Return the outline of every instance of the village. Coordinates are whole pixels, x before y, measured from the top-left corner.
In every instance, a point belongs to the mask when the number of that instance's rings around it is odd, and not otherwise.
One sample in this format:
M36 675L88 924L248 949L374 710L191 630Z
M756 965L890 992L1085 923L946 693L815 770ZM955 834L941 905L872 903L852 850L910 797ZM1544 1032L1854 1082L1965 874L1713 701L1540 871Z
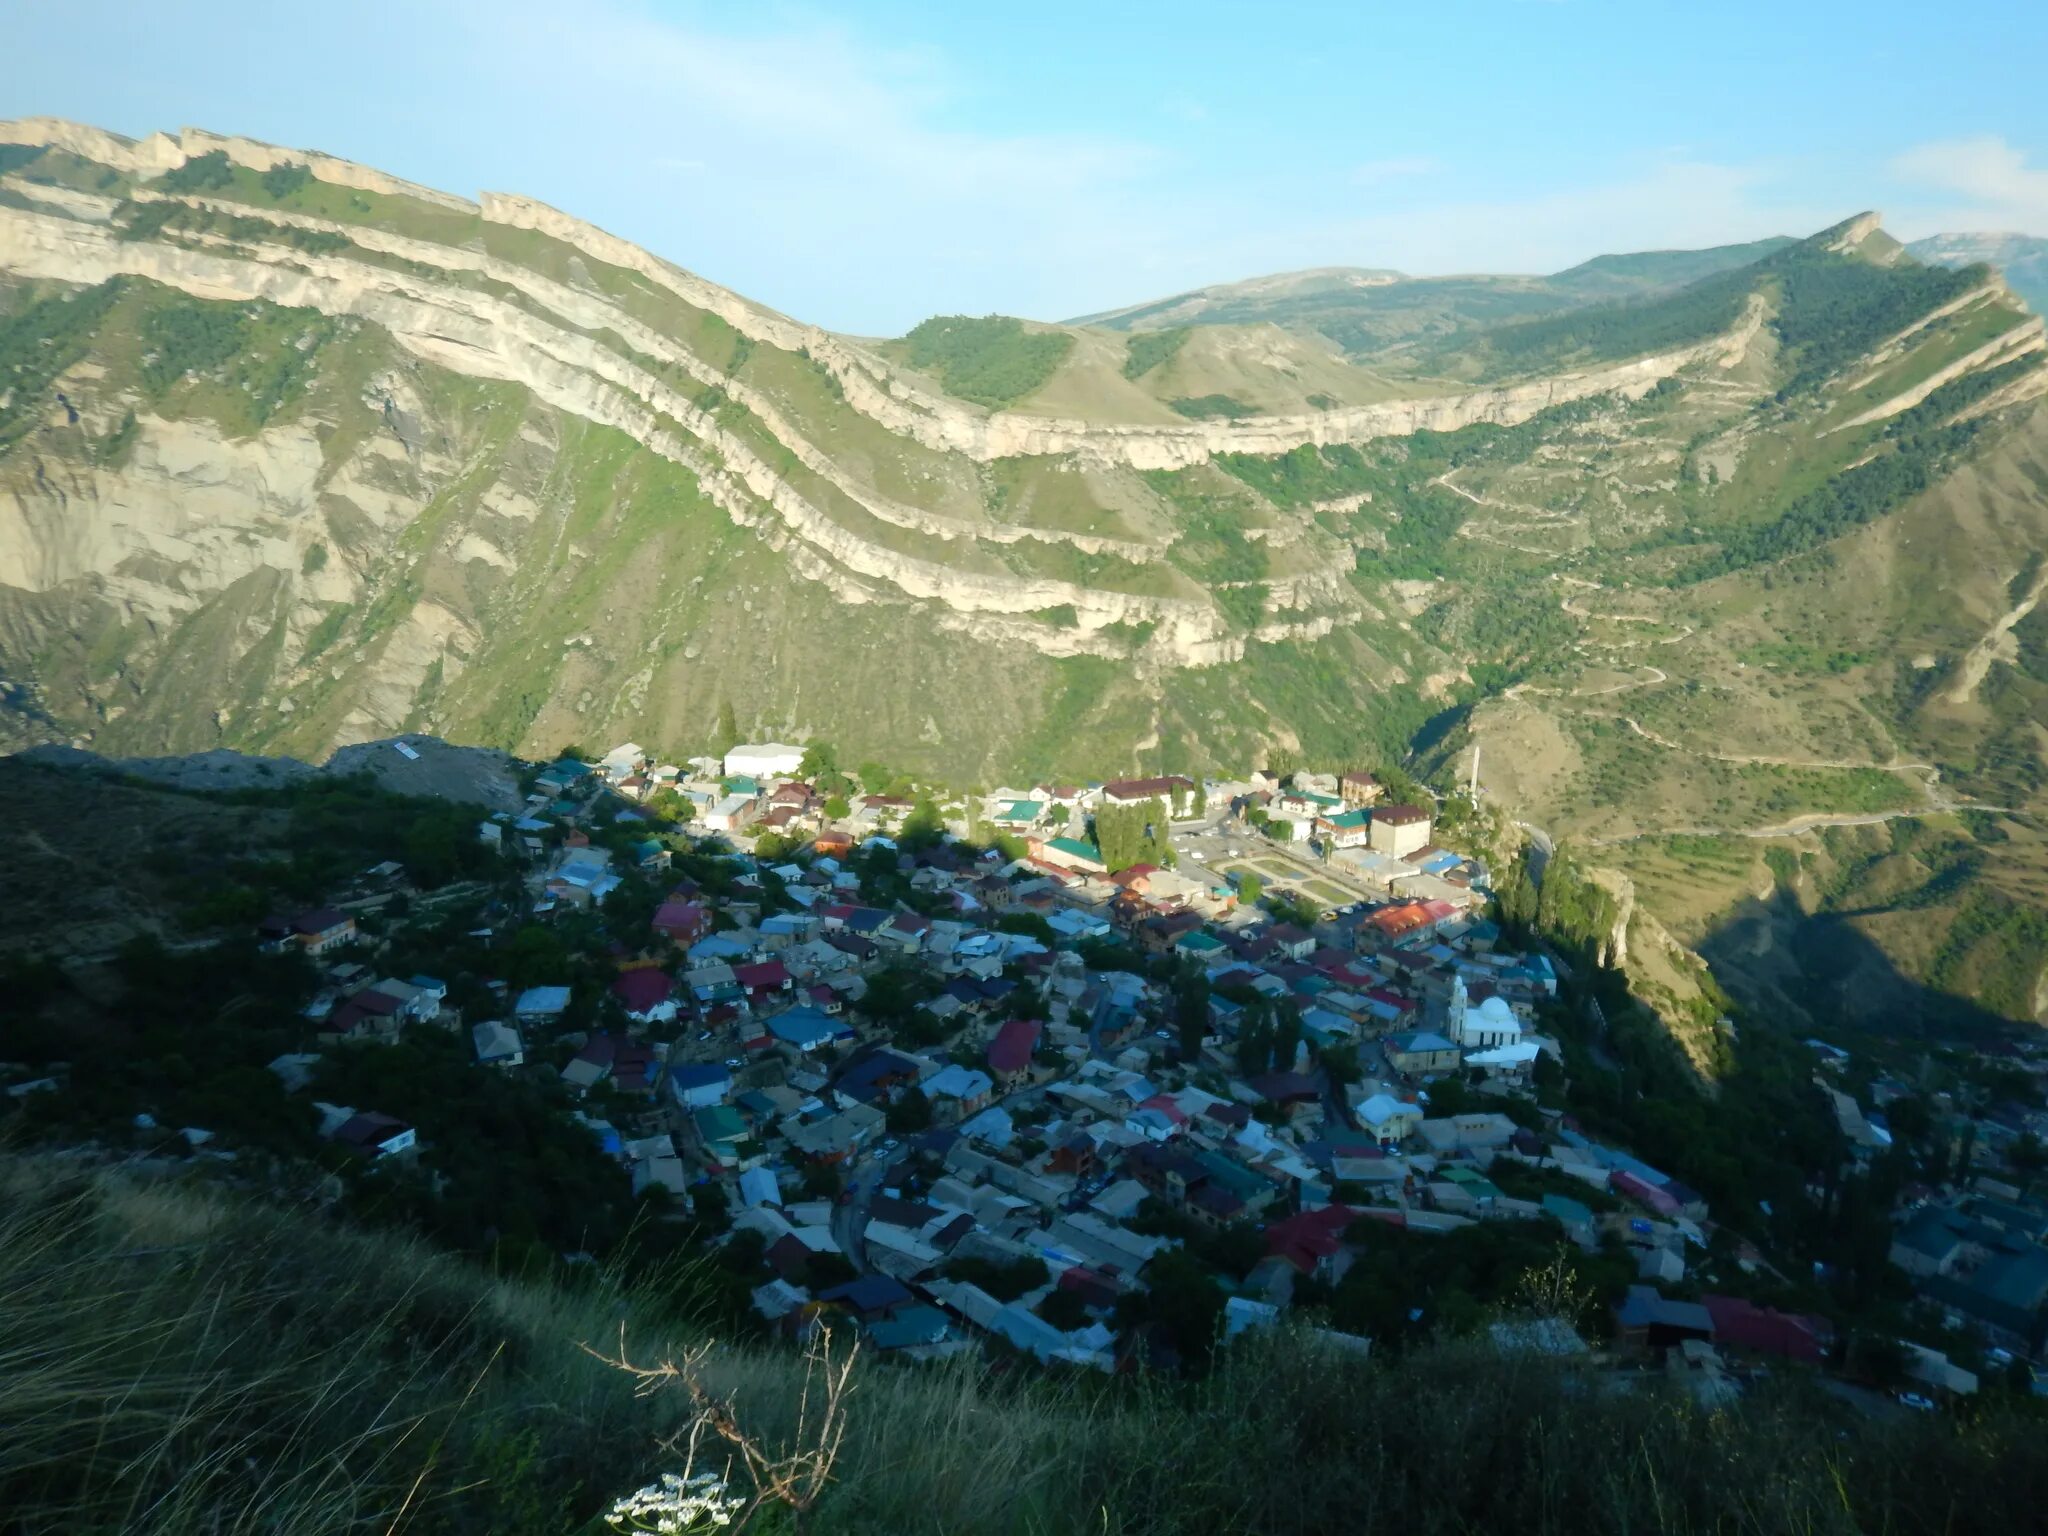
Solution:
M372 1048L417 1027L458 1032L481 1072L547 1076L631 1192L677 1220L710 1221L762 1327L790 1337L850 1328L876 1353L913 1362L990 1349L1103 1372L1137 1361L1168 1366L1309 1307L1328 1346L1364 1354L1384 1314L1365 1266L1383 1244L1409 1256L1497 1247L1518 1300L1488 1324L1498 1345L1673 1372L1707 1403L1738 1392L1750 1372L1840 1359L1827 1318L1745 1300L1769 1260L1719 1232L1705 1197L1675 1174L1585 1132L1562 1105L1564 1055L1554 1032L1562 957L1505 940L1483 860L1435 842L1442 806L1393 801L1370 772L1202 782L1181 776L997 790L975 797L865 792L806 748L767 743L670 766L629 743L590 762L571 756L528 772L525 810L482 819L475 834L523 892L504 927L599 920L607 985L593 998L563 980L490 984L490 1017L455 1008L435 975L379 975L374 896L266 921L264 947L311 957L322 983L305 1013L318 1047L270 1063L287 1089L305 1094L326 1051ZM1980 1151L1977 1179L1903 1196L1891 1262L2002 1364L2036 1357L2048 1295L2048 1211L2010 1180L2042 1128L2028 1111ZM316 1102L321 1136L368 1163L400 1168L423 1151L416 1128L372 1103ZM1858 1160L1883 1152L1895 1083L1843 1092L1847 1053L1814 1040L1815 1078ZM1891 1397L1910 1409L1972 1394L1979 1378L1940 1350L1899 1340ZM405 882L396 862L367 871L356 895ZM1424 1331L1443 1320L1409 1307L1392 1324ZM1595 1273L1612 1303L1589 1304Z

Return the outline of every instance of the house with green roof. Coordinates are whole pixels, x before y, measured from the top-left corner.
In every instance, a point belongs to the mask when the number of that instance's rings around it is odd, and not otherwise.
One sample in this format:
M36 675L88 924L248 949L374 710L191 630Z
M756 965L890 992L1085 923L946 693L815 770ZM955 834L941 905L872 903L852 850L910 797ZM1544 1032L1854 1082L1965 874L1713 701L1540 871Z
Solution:
M1372 813L1363 807L1338 813L1317 815L1314 823L1316 835L1322 838L1331 846L1341 848L1367 846L1369 839Z
M1097 874L1106 873L1106 866L1099 848L1094 843L1071 837L1064 836L1044 842L1042 856L1050 862L1085 873Z
M737 1109L727 1104L714 1104L694 1110L691 1117L696 1134L706 1153L722 1165L735 1166L740 1159L740 1147L748 1138L747 1126Z
M991 820L997 827L1012 830L1028 829L1038 824L1047 808L1044 802L1026 799L1004 802L995 807Z

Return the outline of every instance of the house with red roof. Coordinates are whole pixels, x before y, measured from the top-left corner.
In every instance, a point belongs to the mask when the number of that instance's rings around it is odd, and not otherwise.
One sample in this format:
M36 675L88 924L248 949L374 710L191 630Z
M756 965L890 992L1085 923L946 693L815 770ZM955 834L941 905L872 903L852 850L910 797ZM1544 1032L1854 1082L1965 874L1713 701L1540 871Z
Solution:
M678 1010L674 997L674 979L666 972L656 967L642 967L622 973L612 985L611 992L618 998L628 1017L639 1023L669 1022L675 1018Z
M1036 1020L1012 1019L1002 1025L991 1042L987 1055L990 1074L998 1085L1006 1091L1022 1084L1027 1079L1042 1030L1042 1023Z
M1301 1212L1266 1227L1267 1252L1285 1259L1297 1272L1327 1283L1335 1283L1349 1266L1350 1253L1345 1244L1344 1236L1359 1214L1347 1205L1335 1204L1317 1210Z
M711 931L711 917L707 908L697 902L672 898L657 910L652 925L655 931L681 947L687 947L704 937Z
M792 977L786 965L777 959L732 967L734 981L746 991L751 1004L756 1006L776 1000L778 996L792 988Z
M1713 1339L1718 1348L1735 1353L1773 1357L1809 1364L1821 1364L1832 1341L1832 1327L1823 1317L1784 1313L1737 1297L1711 1294L1699 1297L1713 1323Z

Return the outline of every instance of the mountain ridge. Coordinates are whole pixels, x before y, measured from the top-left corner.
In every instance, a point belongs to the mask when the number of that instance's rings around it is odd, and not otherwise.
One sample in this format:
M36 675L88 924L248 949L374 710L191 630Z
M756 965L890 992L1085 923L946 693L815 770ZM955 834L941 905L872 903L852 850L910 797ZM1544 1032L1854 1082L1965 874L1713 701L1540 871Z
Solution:
M2043 769L2025 723L2043 695L2025 553L2048 542L2028 478L2043 429L2040 325L1986 269L1922 265L1860 218L1663 290L1399 338L1353 359L1269 324L1195 326L1135 353L1136 333L969 321L873 343L808 328L551 208L508 194L428 198L364 168L201 132L124 141L71 125L13 123L0 136L0 590L0 728L12 744L69 740L118 757L229 747L306 757L412 730L535 755L596 736L701 748L721 716L961 781L1298 762L1424 761L1456 773L1480 745L1490 788L1566 838L1658 838L1860 812L1933 819L2039 802ZM1977 854L1997 889L2024 897L2037 880L2030 835ZM1666 919L1726 890L1699 876L1663 902ZM1939 762L1940 794L1888 763ZM1637 282L1633 257L1607 257L1596 276ZM1902 539L1971 560L1900 559Z

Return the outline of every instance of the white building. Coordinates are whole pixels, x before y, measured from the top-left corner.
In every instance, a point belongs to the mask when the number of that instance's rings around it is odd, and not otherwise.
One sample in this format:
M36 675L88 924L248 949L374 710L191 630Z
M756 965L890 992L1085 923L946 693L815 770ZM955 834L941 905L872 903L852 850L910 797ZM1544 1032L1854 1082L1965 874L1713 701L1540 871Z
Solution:
M724 772L727 777L747 776L757 778L786 777L798 773L804 754L803 747L772 743L739 745L727 752L724 758Z
M1497 995L1489 998L1475 1009L1470 1005L1462 974L1455 979L1450 1004L1448 1025L1452 1040L1468 1051L1490 1051L1522 1043L1523 1026L1507 1002Z

